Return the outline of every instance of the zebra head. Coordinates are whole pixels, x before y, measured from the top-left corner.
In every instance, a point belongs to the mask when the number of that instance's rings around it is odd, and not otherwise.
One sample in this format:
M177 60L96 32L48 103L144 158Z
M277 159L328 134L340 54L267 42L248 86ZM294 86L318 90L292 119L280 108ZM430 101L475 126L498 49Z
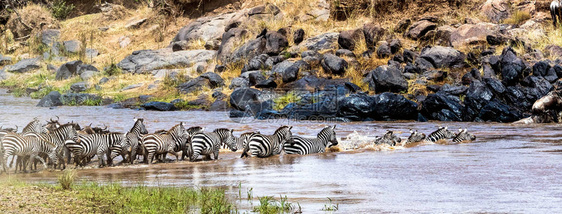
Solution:
M425 139L426 137L427 136L423 133L417 131L419 130L412 131L414 130L410 130L411 135L408 138L406 142L407 143L414 143L419 142Z
M328 126L323 129L317 136L318 139L322 139L322 138L326 139L327 146L326 144L325 146L330 147L338 145L338 143L335 130L336 126L336 125L332 126Z
M455 142L466 141L473 141L477 138L471 133L467 132L467 129L459 129L459 133L455 136L454 140Z
M236 137L234 137L233 133L234 129L217 129L213 131L213 132L217 133L220 137L222 142L225 144L234 152L238 150Z
M440 131L442 133L445 138L450 139L455 137L457 135L454 132L449 130L447 126L445 127L439 127L441 128L437 131Z
M57 136L60 136L63 142L67 140L72 140L77 143L81 142L80 141L77 131L76 126L77 128L77 124L72 123L68 123L61 126L53 131L53 134Z
M135 122L133 126L129 132L135 132L135 131L139 133L140 134L148 134L148 132L143 122L144 122L144 119L142 118L135 118L134 120Z
M169 130L168 130L167 134L171 135L176 141L176 142L180 142L185 143L189 137L189 135L185 129L184 127L184 123L182 122L180 122L180 123L176 125Z
M49 121L45 121L48 123L45 126L45 127L49 133L51 133L56 129L60 127L62 125L59 122L59 117L57 116L56 115L57 119L55 120L52 118L51 117Z
M292 136L292 131L291 133L292 126L283 126L279 128L274 132L275 137L276 136L278 136L281 141L281 142L279 143L284 144L284 142L290 140Z

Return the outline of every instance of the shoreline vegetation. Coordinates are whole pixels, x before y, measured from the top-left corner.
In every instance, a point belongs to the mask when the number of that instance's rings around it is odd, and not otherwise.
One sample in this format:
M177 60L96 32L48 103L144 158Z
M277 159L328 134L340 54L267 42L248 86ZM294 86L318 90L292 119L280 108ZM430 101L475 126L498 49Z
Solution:
M242 184L238 186L240 193L236 196L227 196L224 190L216 188L167 187L163 186L148 187L143 185L135 185L128 187L115 183L102 184L97 182L77 181L75 170L66 170L61 173L56 184L42 183L31 183L19 181L9 177L0 178L0 213L7 213L203 213L260 213L264 214L275 213L300 213L300 206L289 202L286 196L275 197L271 196L254 197L251 188L246 193L242 194ZM337 207L331 202L324 207L329 211L334 211ZM250 206L249 211L243 211L238 208L245 203Z

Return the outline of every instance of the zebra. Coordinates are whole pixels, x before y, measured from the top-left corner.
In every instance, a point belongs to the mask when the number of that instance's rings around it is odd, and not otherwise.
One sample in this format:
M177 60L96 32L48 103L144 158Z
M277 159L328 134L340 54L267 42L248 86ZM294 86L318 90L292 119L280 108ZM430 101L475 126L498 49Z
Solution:
M66 155L67 160L70 160L70 152L66 146L65 148L65 142L68 140L72 140L76 142L80 141L77 133L77 129L78 125L73 123L67 123L55 129L50 133L29 133L24 136L36 137L41 139L41 140L54 143L59 149L61 154L58 155ZM64 160L60 160L56 166L61 165L63 170L66 166ZM57 157L62 158L62 156Z
M187 157L191 158L192 151L191 142L192 139L195 134L203 132L204 128L199 126L193 126L195 127L191 127L186 130L188 137L187 141L180 145L180 149L182 150L182 160L185 160L185 157Z
M225 144L229 146L232 151L236 151L237 150L235 137L233 135L233 129L229 130L230 129L220 128L208 133L198 133L193 136L190 145L191 149L191 153L190 161L195 161L201 155L205 155L207 159L211 160L211 153L216 161L218 158L219 152L221 145Z
M391 146L397 146L395 145L401 142L401 141L400 137L399 137L392 133L394 132L389 130L381 137L377 137L375 140L375 145L387 144Z
M453 138L453 142L458 143L460 143L464 141L473 141L477 138L471 133L467 132L467 129L459 129L459 133Z
M417 131L419 130L412 131L414 130L410 130L411 135L408 138L404 144L404 145L408 145L408 144L420 142L426 139L426 135L423 133Z
M562 4L557 0L553 0L550 5L550 11L553 22L554 27L557 27L557 22L559 22L562 18Z
M37 116L34 119L23 128L22 133L24 135L31 133L47 133L48 131L40 122ZM29 156L24 156L26 157L21 156L17 156L16 164L16 168L20 167L22 170L25 164L26 166L26 162L29 158ZM10 163L9 166L11 167L16 157L14 157ZM36 164L32 165L36 168L37 159L33 162ZM46 158L46 156L42 156L42 158Z
M298 136L292 136L290 141L285 143L284 148L285 153L290 154L294 154L305 155L315 153L324 153L326 148L327 147L331 147L339 144L338 143L335 131L336 125L332 126L328 126L323 129L317 134L317 138L309 139L311 138L306 138Z
M135 118L134 120L135 122L133 126L126 134L126 140L122 141L120 145L116 145L111 149L111 153L110 158L112 159L119 155L122 155L123 161L128 160L129 164L133 164L140 149L141 154L144 148L141 146L139 146L143 135L148 134L148 132L144 124L144 118ZM128 159L125 158L128 154Z
M151 164L153 159L154 155L161 154L165 154L170 153L176 156L176 162L180 159L175 145L188 141L188 136L187 132L184 128L183 123L181 123L171 128L166 134L150 134L143 136L142 141L143 146L146 153L145 156L149 164Z
M36 159L40 161L44 165L44 169L48 167L44 159L39 156L39 154L43 153L47 154L50 159L57 165L60 158L56 156L58 156L60 148L55 144L44 139L31 136L25 136L21 134L15 133L9 133L4 136L1 142L2 151L3 155L2 162L4 172L7 172L7 160L9 156L31 156L25 167L24 165L22 171L27 172L27 167L31 165L32 161ZM15 171L17 173L17 166Z
M71 140L66 141L65 144L69 149L73 153L76 166L80 165L83 166L87 164L86 160L95 155L99 156L98 157L99 165L100 168L106 165L103 156L105 155L109 166L111 162L110 149L116 146L120 147L126 139L126 134L114 132L115 133L101 134L78 134L80 140L79 142L75 142Z
M247 132L240 135L240 137L236 137L235 139L236 143L236 147L239 148L246 149L248 145L249 137L250 139L251 135L256 133L259 134L259 131L255 132Z
M291 139L292 135L291 130L293 126L282 126L275 131L273 135L264 135L259 133L255 133L250 136L248 142L248 146L244 150L241 157L245 157L250 155L255 156L262 158L268 157L274 155L280 154L283 150L283 146L286 141Z
M427 141L435 143L436 142L439 140L444 139L450 139L455 137L455 133L451 132L453 131L448 130L448 127L439 127L438 130L435 131L428 135L426 139Z

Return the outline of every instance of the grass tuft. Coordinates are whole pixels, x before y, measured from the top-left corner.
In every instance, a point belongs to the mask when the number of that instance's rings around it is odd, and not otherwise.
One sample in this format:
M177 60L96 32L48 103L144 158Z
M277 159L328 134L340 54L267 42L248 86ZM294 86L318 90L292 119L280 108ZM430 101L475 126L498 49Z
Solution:
M255 206L253 212L259 213L262 214L273 214L289 212L293 210L294 206L290 203L288 201L287 196L283 197L281 196L279 201L275 200L273 196L266 196L262 197L258 197L260 204L259 206Z
M505 24L520 25L531 18L531 15L526 11L515 11L510 18L509 18L505 20L504 21Z
M76 172L75 170L67 169L68 170L64 170L63 174L58 177L58 182L63 190L69 190L71 189L74 182L77 177Z

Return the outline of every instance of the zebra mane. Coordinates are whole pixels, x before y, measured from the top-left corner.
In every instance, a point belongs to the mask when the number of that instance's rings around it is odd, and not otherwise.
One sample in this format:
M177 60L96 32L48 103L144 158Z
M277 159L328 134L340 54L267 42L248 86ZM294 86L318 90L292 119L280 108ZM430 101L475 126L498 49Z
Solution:
M291 126L282 126L278 128L274 133L276 133L284 129L288 128L289 130L293 127Z
M179 126L183 125L183 123L180 123L175 125L167 131L168 135L170 133Z
M61 130L67 127L71 127L73 129L78 125L74 123L66 123L68 124L64 124L59 127L53 130L55 131L55 132L59 130Z
M135 118L134 120L135 122L133 126L129 131L130 132L132 132L137 125L138 124L142 124L144 120L143 118Z
M213 131L213 132L217 133L222 132L229 132L232 130L225 128L218 128Z

